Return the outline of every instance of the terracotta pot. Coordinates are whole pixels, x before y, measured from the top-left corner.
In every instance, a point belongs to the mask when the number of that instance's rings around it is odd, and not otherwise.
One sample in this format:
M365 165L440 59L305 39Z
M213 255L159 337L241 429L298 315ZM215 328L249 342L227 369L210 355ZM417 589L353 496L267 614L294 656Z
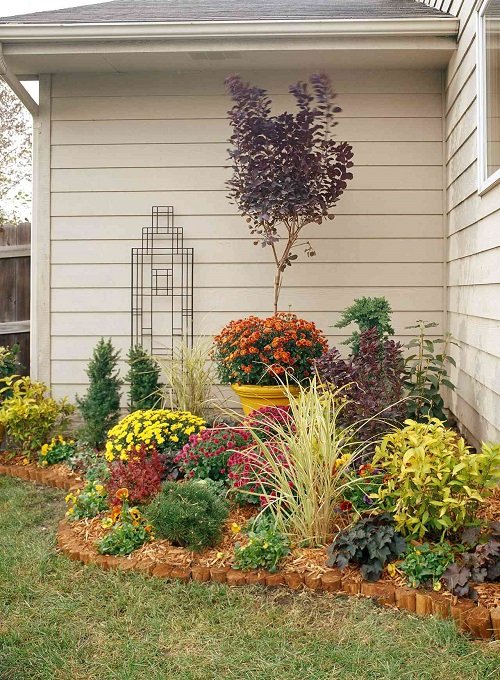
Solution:
M304 575L297 572L289 572L284 574L285 582L288 587L293 590L298 590L302 588L304 583Z
M393 583L379 582L373 582L363 581L361 585L361 593L366 596L374 598L379 602L386 605L394 604L395 600L394 587Z
M266 572L258 571L251 571L246 574L247 585L252 585L263 585L262 586L266 584Z
M231 386L238 396L240 400L244 414L247 415L254 410L264 407L279 406L286 406L290 403L284 386L278 385L265 386L257 385L251 385L233 384ZM299 388L294 386L288 386L288 392L295 396L299 394Z
M240 571L233 569L229 569L226 575L226 579L229 586L241 586L246 584L246 575Z
M306 587L311 590L316 591L321 590L322 586L322 576L317 574L306 574L304 578L304 582Z
M226 583L226 576L229 569L228 567L220 567L218 568L213 568L210 570L211 576L212 581L219 583Z
M193 566L191 572L193 580L201 582L206 582L210 581L210 570L208 567L200 566Z
M170 575L172 579L178 580L184 583L186 583L190 580L191 576L191 569L184 567L173 567Z
M396 587L395 590L395 603L398 608L406 610L411 612L415 612L416 608L416 594L414 590L410 588L402 587Z

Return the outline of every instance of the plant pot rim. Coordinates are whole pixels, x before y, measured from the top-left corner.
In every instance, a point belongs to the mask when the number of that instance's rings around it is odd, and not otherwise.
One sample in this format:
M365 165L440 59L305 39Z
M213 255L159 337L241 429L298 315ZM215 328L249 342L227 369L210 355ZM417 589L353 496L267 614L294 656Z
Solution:
M283 394L287 388L290 393L297 395L301 389L295 385L283 385L279 384L275 385L257 385L236 383L232 383L231 386L234 391L238 394L254 394L256 393L263 394L267 393L272 394Z

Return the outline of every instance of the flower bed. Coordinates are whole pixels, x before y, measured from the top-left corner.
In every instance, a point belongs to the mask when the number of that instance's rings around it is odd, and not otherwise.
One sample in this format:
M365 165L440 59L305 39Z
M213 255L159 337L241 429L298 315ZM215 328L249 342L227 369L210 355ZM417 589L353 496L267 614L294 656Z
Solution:
M421 615L432 615L442 619L454 619L460 630L479 639L500 639L500 585L477 586L480 592L478 605L467 599L454 597L450 594L409 588L400 577L391 578L386 572L380 581L372 582L363 580L358 569L350 567L344 571L326 568L326 549L296 549L283 561L281 569L274 573L261 570L242 571L234 569L233 552L238 536L230 527L249 518L249 509L233 510L227 521L222 541L217 547L197 554L163 540L156 540L141 547L128 557L100 556L95 547L95 542L102 538L104 531L98 519L84 520L71 524L64 520L59 524L58 543L60 550L70 558L87 564L94 563L107 570L112 569L140 572L154 577L176 579L186 582L190 580L225 583L231 586L258 585L273 587L281 586L296 590L304 588L320 592L371 597L384 606L394 607Z
M96 545L107 533L102 524L102 516L70 522L63 520L59 525L58 544L62 552L70 558L87 564L94 563L105 569L133 570L155 577L225 583L231 586L260 585L271 587L281 586L296 590L304 588L322 592L371 597L383 605L413 612L419 615L433 615L439 618L453 618L461 630L479 639L500 639L500 583L474 585L479 595L477 603L465 598L459 598L448 593L409 588L399 573L390 574L385 570L380 580L374 582L363 580L359 568L350 566L343 570L326 567L327 552L325 547L313 548L295 548L281 561L279 570L273 573L263 570L242 571L234 568L234 547L242 539L239 530L257 511L254 507L232 507L225 525L221 541L214 547L195 553L164 540L156 539L146 543L126 557L99 554ZM0 473L64 489L81 489L84 481L64 464L42 467L26 462L21 456L0 465ZM482 509L482 519L490 519L495 516L500 500L500 491L495 491L490 504Z

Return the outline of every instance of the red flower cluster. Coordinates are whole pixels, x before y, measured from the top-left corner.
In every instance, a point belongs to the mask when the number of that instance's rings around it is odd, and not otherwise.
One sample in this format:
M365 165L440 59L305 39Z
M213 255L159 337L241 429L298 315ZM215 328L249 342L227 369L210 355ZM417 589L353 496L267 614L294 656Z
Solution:
M280 313L274 316L264 319L253 316L240 320L230 322L215 339L214 359L216 360L220 377L223 383L234 383L268 385L277 384L284 380L287 374L295 381L300 382L311 376L313 360L319 357L327 350L327 340L314 323L299 319L295 314Z
M108 497L112 499L117 498L117 491L124 488L128 490L130 503L143 503L159 492L165 469L165 455L158 453L156 447L151 448L144 444L140 446L131 448L127 453L129 457L127 461L116 460L109 465L110 479L107 485Z
M269 484L270 476L272 469L268 461L258 446L255 446L232 454L228 461L229 477L235 490L239 492L236 496L237 500L248 503L259 503L264 508L273 496L273 492ZM290 465L288 458L283 451L283 444L279 447L268 441L267 448L276 462L285 467Z
M227 463L233 451L243 449L249 446L252 438L250 432L240 428L217 427L203 430L199 433L191 435L188 442L182 449L174 460L185 474L187 478L193 478L204 479L209 478L215 481L228 479Z
M293 422L289 406L272 406L265 407L252 411L244 422L244 425L255 432L256 436L260 439L266 441L277 435L276 434L275 424L289 431L293 430Z

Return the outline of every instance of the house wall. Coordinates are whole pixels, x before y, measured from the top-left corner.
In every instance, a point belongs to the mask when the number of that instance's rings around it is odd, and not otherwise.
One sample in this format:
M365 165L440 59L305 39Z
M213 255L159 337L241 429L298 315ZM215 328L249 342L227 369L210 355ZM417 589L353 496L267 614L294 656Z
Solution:
M140 244L141 227L148 224L151 205L174 205L177 224L184 227L187 244L195 247L195 333L211 335L232 319L251 313L271 313L273 268L268 250L253 246L246 224L226 198L226 144L230 131L224 116L230 102L224 94L224 72L157 73L139 74L59 75L43 82L44 96L50 98L51 124L50 189L51 193L50 376L55 393L73 396L85 389L85 368L93 347L101 335L110 337L123 352L129 346L130 312L130 249ZM436 71L372 71L331 73L343 111L336 134L354 144L355 160L354 179L340 202L333 222L311 227L306 234L313 242L318 256L305 262L305 256L288 271L280 305L313 320L337 343L349 332L332 329L340 311L361 295L386 295L392 303L397 336L405 342L410 332L404 328L421 318L441 323L443 312L442 74ZM287 85L308 74L270 71L242 75L267 88L280 108L288 103Z
M460 17L460 30L458 48L449 65L446 77L446 157L447 195L448 327L461 345L453 350L458 367L453 373L457 389L450 399L450 407L476 440L500 440L500 184L492 188L482 195L478 195L478 179L477 42L476 14L480 3L475 0L437 0L427 3Z

